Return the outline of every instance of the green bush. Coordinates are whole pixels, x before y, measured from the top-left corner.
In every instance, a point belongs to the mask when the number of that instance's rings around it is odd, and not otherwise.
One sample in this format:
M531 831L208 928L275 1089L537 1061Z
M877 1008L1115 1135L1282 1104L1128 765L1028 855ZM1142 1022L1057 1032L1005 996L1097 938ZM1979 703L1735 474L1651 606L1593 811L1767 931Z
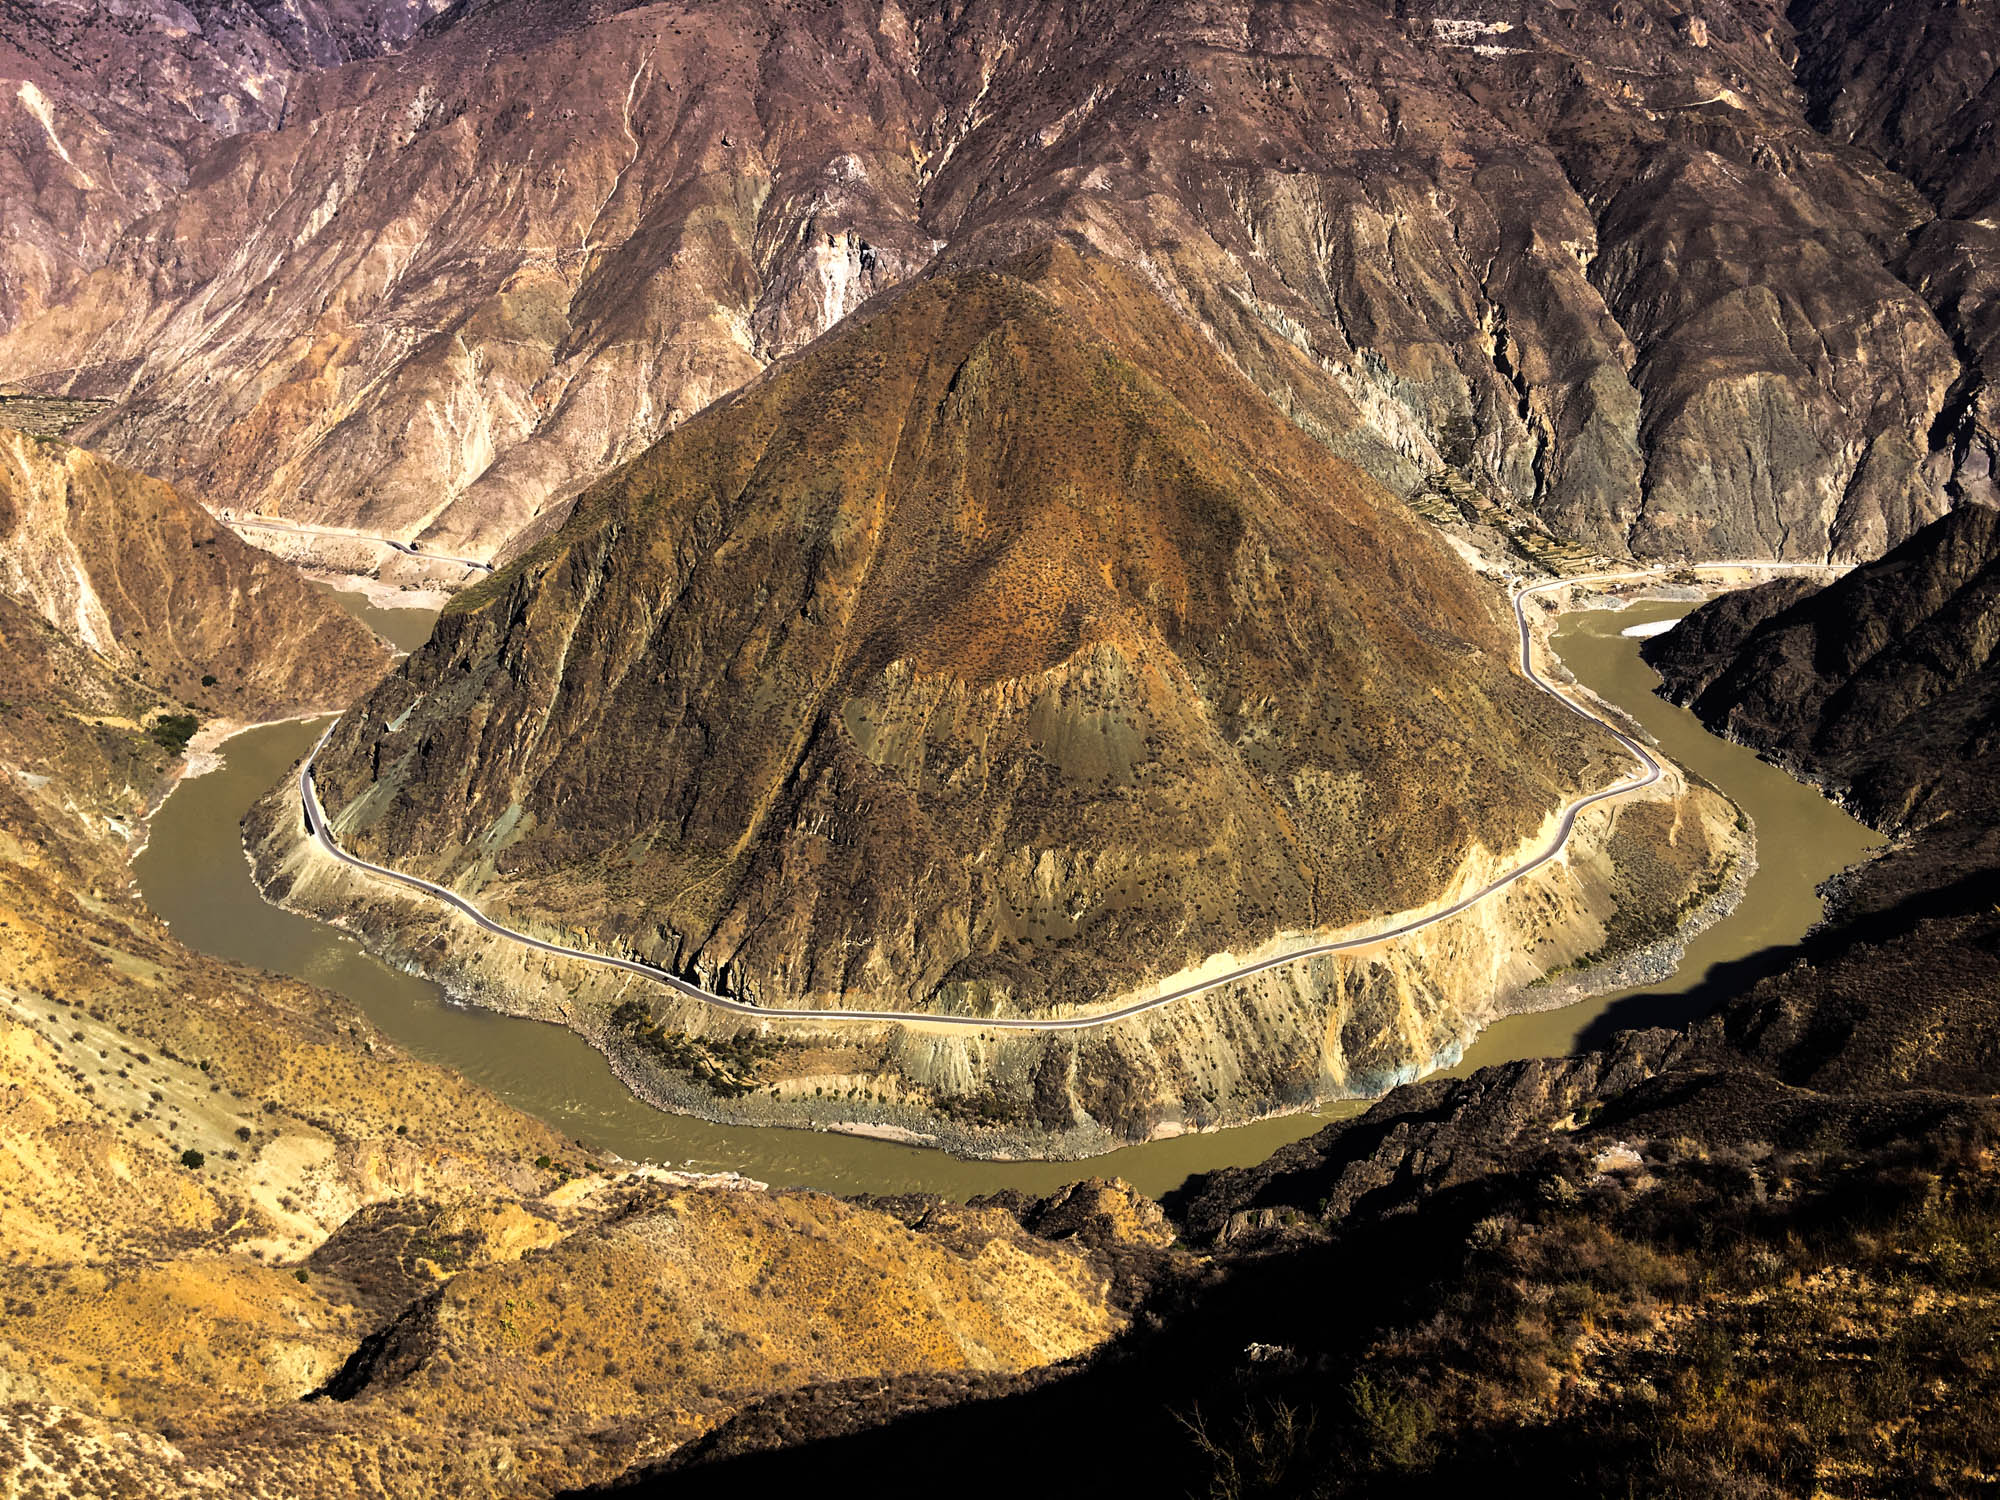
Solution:
M161 716L148 728L147 733L159 746L173 754L183 753L200 724L197 717L191 714L167 714Z
M1435 1411L1423 1398L1396 1390L1363 1374L1354 1378L1347 1391L1362 1458L1372 1468L1393 1471L1407 1471L1422 1468L1430 1458L1438 1419Z
M201 1169L205 1163L205 1155L200 1151L189 1147L180 1154L180 1161L185 1167L196 1170Z

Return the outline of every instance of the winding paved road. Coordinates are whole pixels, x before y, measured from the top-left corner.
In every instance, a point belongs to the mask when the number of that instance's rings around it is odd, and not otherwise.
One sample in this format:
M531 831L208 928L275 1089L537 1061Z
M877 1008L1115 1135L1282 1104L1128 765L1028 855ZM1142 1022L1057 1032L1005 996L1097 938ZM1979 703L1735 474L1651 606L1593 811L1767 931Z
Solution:
M1104 1012L1049 1018L991 1017L879 1010L769 1008L711 993L651 964L543 941L493 920L463 897L444 886L360 859L344 851L332 836L313 782L314 761L335 726L330 726L302 764L297 785L309 835L325 853L351 867L427 894L455 909L481 929L550 955L625 971L723 1011L755 1019L880 1025L888 1022L962 1030L1073 1031L1109 1026L1185 999L1305 959L1361 949L1406 936L1461 914L1557 858L1566 846L1579 816L1589 808L1655 785L1666 773L1663 765L1646 746L1600 714L1574 700L1539 674L1534 664L1532 634L1524 606L1535 595L1571 585L1652 579L1677 570L1664 568L1556 579L1518 589L1511 599L1519 636L1519 665L1529 681L1577 715L1603 728L1638 761L1638 768L1607 787L1573 801L1563 810L1555 836L1546 848L1511 871L1444 909L1372 933L1310 944ZM1821 569L1826 565L1741 561L1693 565L1697 571L1750 570L1788 571Z

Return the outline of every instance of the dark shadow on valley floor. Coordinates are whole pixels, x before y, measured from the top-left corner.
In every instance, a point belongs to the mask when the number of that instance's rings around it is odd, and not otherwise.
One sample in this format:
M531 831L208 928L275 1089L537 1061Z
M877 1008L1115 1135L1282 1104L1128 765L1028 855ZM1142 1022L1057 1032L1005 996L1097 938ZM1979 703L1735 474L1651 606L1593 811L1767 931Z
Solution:
M1806 954L1800 944L1782 944L1761 949L1734 960L1714 965L1702 979L1687 989L1665 994L1648 993L1631 996L1611 1004L1580 1033L1572 1050L1579 1053L1604 1048L1617 1032L1660 1027L1679 1029L1713 1013L1766 977L1781 972Z

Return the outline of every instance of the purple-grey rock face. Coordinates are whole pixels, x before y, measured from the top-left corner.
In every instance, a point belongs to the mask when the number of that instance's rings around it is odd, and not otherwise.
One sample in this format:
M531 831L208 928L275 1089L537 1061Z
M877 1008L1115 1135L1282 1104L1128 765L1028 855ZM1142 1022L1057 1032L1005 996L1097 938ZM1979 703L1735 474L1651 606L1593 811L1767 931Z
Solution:
M397 5L34 8L10 26L9 226L0 365L13 380L117 401L84 438L211 498L490 555L546 530L590 481L899 280L1074 237L1134 268L1309 433L1405 494L1452 474L1564 535L1608 553L1871 557L1990 481L1988 159L1980 134L1995 22L1979 7L1916 26L1913 6L1434 5L1060 4L643 6L516 0L441 12Z
M199 160L225 140L243 132L270 132L283 121L291 88L304 72L394 50L445 5L442 0L24 0L0 0L0 202L5 204L0 250L0 329L61 303L90 273L106 265L125 230L187 190Z

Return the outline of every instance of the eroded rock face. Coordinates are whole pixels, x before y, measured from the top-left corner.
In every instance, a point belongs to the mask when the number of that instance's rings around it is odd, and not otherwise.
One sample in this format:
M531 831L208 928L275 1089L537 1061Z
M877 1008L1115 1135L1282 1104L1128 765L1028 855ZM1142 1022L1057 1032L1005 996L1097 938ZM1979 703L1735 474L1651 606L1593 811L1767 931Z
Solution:
M1487 10L1352 3L1312 11L1193 0L1131 12L1085 5L621 7L536 0L444 16L391 63L361 61L295 78L277 131L233 136L88 262L103 267L0 343L5 366L43 385L121 399L91 439L217 499L489 554L545 531L586 483L884 289L928 267L986 263L1060 236L1078 237L1150 279L1304 429L1403 493L1450 471L1597 549L1646 555L1870 556L1909 533L1990 472L1988 445L1958 422L1984 384L1962 361L1991 321L1979 216L1933 186L1943 134L1912 143L1823 129L1843 61L1879 25L1914 32L1897 6L1853 18L1823 6L1799 23L1762 6L1690 18L1666 3ZM1913 57L1885 97L1945 102ZM1992 26L1982 11L1953 20L1970 47ZM1801 49L1820 72L1802 96L1792 71Z
M121 3L117 0L9 0L0 6L0 202L6 203L4 237L0 237L0 330L56 304L110 257L123 231L188 187L199 159L238 133L271 131L283 121L290 87L303 71L391 51L444 6L444 0L172 0L161 3Z
M1991 13L1981 5L1922 10L1920 21L1903 9L1839 1L1797 8L1798 79L1806 95L1809 118L1832 138L1866 148L1913 184L1936 214L1915 231L1898 272L1929 301L1959 352L1964 369L1931 430L1931 445L1950 460L1952 494L2000 504L1995 469L2000 421L1993 377L2000 364L2000 238L1993 221L1999 153L1994 132L2000 105Z
M1365 477L1315 452L1252 402L1196 408L1228 376L1210 369L1165 391L1018 278L980 273L925 283L657 448L592 495L564 530L447 615L417 663L341 730L319 776L330 812L357 852L411 858L452 876L478 862L521 906L556 911L774 1006L867 1002L1036 1011L1085 1001L1288 929L1327 926L1430 899L1447 850L1513 847L1535 829L1589 752L1571 717L1504 670L1505 639L1485 592ZM1205 356L1142 289L1107 271L1152 334L1190 362ZM1065 255L1050 276L1091 294L1092 269ZM599 902L607 877L634 899Z
M1588 738L1504 669L1504 640L1489 601L1376 486L1297 439L1250 401L1194 412L1016 277L974 274L925 283L662 445L594 493L564 530L446 616L430 648L336 737L319 777L330 812L353 848L478 877L524 909L557 910L686 971L781 1006L847 1002L1029 1011L1090 1001L1220 951L1429 899L1445 849L1512 847L1530 833L1584 762ZM1195 363L1204 355L1145 292L1106 272L1155 337ZM1091 296L1093 268L1063 256L1049 277ZM1226 374L1197 368L1181 397L1228 390Z

